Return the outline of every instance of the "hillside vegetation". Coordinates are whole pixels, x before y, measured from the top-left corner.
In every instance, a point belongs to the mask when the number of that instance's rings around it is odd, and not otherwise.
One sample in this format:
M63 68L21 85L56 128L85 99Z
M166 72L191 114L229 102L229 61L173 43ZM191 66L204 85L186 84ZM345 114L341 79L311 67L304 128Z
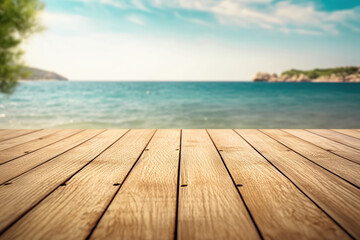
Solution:
M315 79L324 76L330 76L334 74L338 76L347 76L352 74L356 74L358 70L358 67L352 66L348 67L339 67L335 68L319 69L308 70L308 71L293 69L286 71L281 74L282 76L286 75L291 77L294 76L298 77L302 74L312 79Z
M323 69L316 69L304 71L305 70L290 69L292 70L285 71L279 76L275 73L271 74L264 72L259 72L253 77L253 81L260 82L345 82L360 83L360 66L357 67L353 66L347 66L345 67L339 67Z

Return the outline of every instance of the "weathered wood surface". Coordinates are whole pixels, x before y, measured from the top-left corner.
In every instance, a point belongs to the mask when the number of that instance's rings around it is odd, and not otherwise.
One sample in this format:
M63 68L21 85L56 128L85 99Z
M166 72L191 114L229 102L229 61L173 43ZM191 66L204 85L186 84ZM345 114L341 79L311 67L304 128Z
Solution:
M15 138L21 136L29 134L40 130L30 130L26 129L22 130L8 130L4 129L6 130L1 130L0 135L0 142L3 141Z
M47 129L48 130L43 130L32 132L28 134L21 137L17 138L16 137L8 140L1 141L0 144L0 151L25 143L35 139L41 138L43 137L61 130ZM1 131L0 134L1 136Z
M226 169L214 145L205 130L183 130L180 169L180 184L178 218L178 235L179 239L207 239L211 238L216 239L259 239L258 234L244 203L241 198Z
M360 138L360 134L359 131L357 131L353 129L333 129L333 131L339 132L344 134L347 135L357 138Z
M333 221L302 193L296 187L293 183L278 171L249 144L232 130L209 130L210 134L219 150L235 182L239 187L239 189L262 233L264 238L275 239L312 239L315 235L319 239L347 239L348 237Z
M338 132L330 130L318 129L310 129L312 130L307 130L309 131L332 140L354 148L360 150L360 139Z
M360 157L359 159L360 150L355 149L334 141L307 131L298 129L286 129L288 130L283 130L301 139L309 142L315 145L324 149L325 150L340 156L349 160L357 163L360 164Z
M245 239L360 239L360 141L358 129L306 130L117 130L13 130L1 129L0 134L0 239Z
M52 144L80 132L80 130L61 130L63 131L58 131L48 135L30 141L10 148L4 150L0 152L0 164L8 162L12 160L33 152L44 147ZM26 137L29 135L25 135Z
M124 182L125 174L120 178L114 179L114 183L122 184L118 193L114 198L106 212L96 228L91 239L113 239L117 238L126 239L144 239L148 238L157 239L168 239L172 237L175 229L176 213L177 185L177 177L179 157L180 139L180 130L158 130ZM129 167L134 165L134 160L129 163ZM143 143L140 149L144 149L146 143ZM129 170L128 167L123 169Z
M280 171L285 175L311 199L331 217L339 224L356 238L360 238L360 230L359 226L360 218L360 189L345 181L332 173L317 165L273 139L258 130L238 130L236 131Z
M359 175L360 171L360 165L356 163L335 155L325 150L315 146L312 144L302 140L290 134L280 130L271 129L269 130L260 130L280 143L296 152L314 163L335 174L336 174L346 180L359 187L360 185L360 179Z

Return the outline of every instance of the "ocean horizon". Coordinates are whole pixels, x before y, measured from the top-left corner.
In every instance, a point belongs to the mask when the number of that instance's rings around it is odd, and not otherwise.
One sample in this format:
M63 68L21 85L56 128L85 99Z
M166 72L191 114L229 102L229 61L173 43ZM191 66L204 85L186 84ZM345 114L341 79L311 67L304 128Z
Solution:
M40 81L20 82L15 92L10 95L0 94L0 128L155 128L360 128L360 84L352 83L273 83L224 81L220 82L212 81L197 82L179 81L170 82L158 81L135 81L131 82L121 81L117 82L111 81L66 81L62 82Z

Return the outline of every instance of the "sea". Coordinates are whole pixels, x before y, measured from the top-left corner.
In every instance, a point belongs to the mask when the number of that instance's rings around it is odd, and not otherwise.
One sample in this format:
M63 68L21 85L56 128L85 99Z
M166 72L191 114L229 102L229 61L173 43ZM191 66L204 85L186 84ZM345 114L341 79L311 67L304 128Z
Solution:
M20 128L24 129L31 128L360 128L360 84L354 83L277 83L255 82L139 82L69 81L63 82L36 81L32 82L21 82L13 94L0 94L0 128Z

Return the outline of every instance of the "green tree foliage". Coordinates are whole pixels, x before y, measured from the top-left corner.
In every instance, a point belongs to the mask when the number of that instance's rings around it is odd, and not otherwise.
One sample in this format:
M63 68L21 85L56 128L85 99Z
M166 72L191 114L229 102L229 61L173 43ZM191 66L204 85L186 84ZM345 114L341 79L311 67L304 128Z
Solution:
M322 76L329 76L333 74L340 76L345 76L357 73L358 69L358 67L352 66L350 67L341 67L325 69L317 69L306 71L293 69L283 72L282 75L293 76L298 76L301 74L303 74L308 77L312 79L315 79Z
M19 47L23 40L27 38L34 33L42 30L42 26L39 24L37 16L39 12L44 8L44 4L38 0L0 0L0 92L10 93L14 89L19 79L29 74L23 70L23 63L21 59L23 52Z

